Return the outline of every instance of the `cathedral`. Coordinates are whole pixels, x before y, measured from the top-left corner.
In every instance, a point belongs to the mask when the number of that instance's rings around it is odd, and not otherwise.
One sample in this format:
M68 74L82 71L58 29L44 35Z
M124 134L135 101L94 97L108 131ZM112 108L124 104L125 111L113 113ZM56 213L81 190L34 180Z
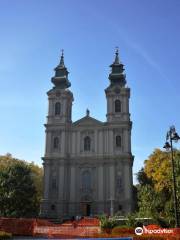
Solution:
M53 88L47 92L49 104L46 127L46 139L45 154L43 158L44 174L44 192L41 204L41 211L40 216L48 218L70 218L74 216L96 216L102 214L113 215L117 213L121 215L125 215L131 212L133 207L132 190L132 169L134 157L131 152L131 133L132 123L130 119L129 107L130 89L126 85L126 77L124 73L124 66L119 59L119 54L117 49L114 61L110 66L109 83L105 91L107 106L106 121L103 122L90 116L90 111L87 109L84 117L76 121L72 122L72 104L74 100L73 94L69 89L71 84L67 77L69 73L65 65L63 51L62 53L59 65L55 68L55 74L52 78Z

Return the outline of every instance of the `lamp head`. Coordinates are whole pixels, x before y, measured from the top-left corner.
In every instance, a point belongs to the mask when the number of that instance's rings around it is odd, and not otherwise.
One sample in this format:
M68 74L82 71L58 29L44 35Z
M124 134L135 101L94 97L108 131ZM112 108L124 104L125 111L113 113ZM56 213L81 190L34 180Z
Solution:
M164 148L168 151L171 147L169 143L170 142L166 142L164 146L162 147Z
M177 141L180 140L180 138L177 132L175 132L172 137L172 141L173 139L175 142L179 142Z

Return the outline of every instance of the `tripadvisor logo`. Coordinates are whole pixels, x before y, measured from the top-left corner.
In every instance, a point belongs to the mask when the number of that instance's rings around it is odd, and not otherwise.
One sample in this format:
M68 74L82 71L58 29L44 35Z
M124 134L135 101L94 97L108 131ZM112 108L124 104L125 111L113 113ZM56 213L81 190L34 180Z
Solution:
M144 226L142 227L144 228L140 227L136 227L135 230L135 234L138 235L142 235L143 233L146 234L169 234L173 233L173 229L160 228L154 229L149 229Z
M143 228L141 227L136 227L135 230L135 234L138 235L142 235L143 233Z

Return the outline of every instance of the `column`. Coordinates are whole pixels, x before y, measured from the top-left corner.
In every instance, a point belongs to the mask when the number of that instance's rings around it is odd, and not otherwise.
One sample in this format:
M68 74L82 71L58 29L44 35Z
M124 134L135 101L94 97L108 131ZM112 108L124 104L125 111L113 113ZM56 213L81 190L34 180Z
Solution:
M131 153L131 131L132 130L128 129L128 152Z
M75 153L76 148L75 150L76 143L76 139L75 136L76 138L76 133L74 132L72 132L72 146L71 144L72 148L72 153L74 156Z
M125 199L124 199L126 203L125 205L125 209L127 213L131 211L132 204L131 200L132 202L132 182L131 171L130 167L131 169L130 163L126 162L128 163L125 163L124 168L124 187L125 195Z
M77 134L77 154L81 153L80 152L80 131L78 131Z
M64 167L62 164L59 168L59 190L58 188L59 197L58 195L59 200L64 200Z
M109 130L109 153L112 154L113 154L114 150L113 144L114 140L113 138L114 138L113 134L113 130Z
M51 97L49 97L49 105L48 112L48 116L53 116L54 114L54 105L53 98Z
M75 166L72 166L71 168L70 183L70 210L69 208L70 212L70 215L73 216L74 216L75 212L75 197L76 191L75 193L76 189L76 185L75 172L76 168L75 170Z
M103 166L99 166L98 169L98 199L99 203L98 208L98 213L101 214L103 213L103 208L104 194L103 187L104 189L103 178Z
M103 131L99 131L99 154L102 155L103 153Z
M110 215L113 216L114 214L114 208L115 192L115 169L114 165L111 165L110 168L109 178L110 184L110 199L109 197L110 205Z
M48 156L51 152L52 138L52 132L51 132L48 130L46 130L46 153Z
M71 173L70 180L71 178L70 183L70 201L74 201L75 199L75 182L76 184L75 177L75 166L72 166L71 169Z
M61 140L62 145L61 143L62 150L61 148L61 151L63 157L65 154L65 145L66 141L65 136L65 131L62 131Z
M94 148L95 154L98 154L98 130L95 130L94 143Z
M128 141L129 143L128 134L128 130L126 127L123 131L123 136L122 137L124 138L121 138L125 141L122 141L123 147L124 145L123 151L125 152L129 152L129 149L128 144L129 146Z
M108 152L108 130L107 130L103 132L104 136L104 153L107 154Z
M50 178L49 180L50 174L50 166L49 165L45 163L44 168L44 199L48 199L49 195L49 185L50 183L49 182Z
M115 194L115 169L114 165L111 165L110 168L109 176L110 186L110 198L113 198L114 200Z

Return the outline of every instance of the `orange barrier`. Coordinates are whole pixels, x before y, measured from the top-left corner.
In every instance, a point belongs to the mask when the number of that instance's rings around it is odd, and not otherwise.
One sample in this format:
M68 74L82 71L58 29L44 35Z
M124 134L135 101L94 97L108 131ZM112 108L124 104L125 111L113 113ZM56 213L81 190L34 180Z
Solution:
M76 221L68 221L62 224L55 224L44 219L40 219L10 218L0 218L0 230L12 233L13 235L45 237L52 238L97 238L102 237L100 238L109 237L123 237L131 234L136 240L138 236L134 235L132 229L114 229L111 234L100 233L100 224L98 219L94 218L86 218ZM146 237L151 237L151 239L158 239L159 236L161 239L176 240L180 240L179 233L180 235L180 229L174 229L174 234L161 236L154 235L150 234L150 235L144 234L140 238L149 239ZM150 225L145 228L150 229L156 229L160 227L155 225L154 225Z
M99 221L98 219L83 219L76 221L68 221L62 224L55 224L44 219L36 219L14 218L0 218L0 230L3 231L12 233L13 235L30 236L36 236L55 237L64 238L85 237L91 237L95 234L99 233L100 232Z
M0 221L0 230L3 231L11 233L14 235L19 235L32 236L33 234L35 223L35 219L31 219L17 218L1 218Z

